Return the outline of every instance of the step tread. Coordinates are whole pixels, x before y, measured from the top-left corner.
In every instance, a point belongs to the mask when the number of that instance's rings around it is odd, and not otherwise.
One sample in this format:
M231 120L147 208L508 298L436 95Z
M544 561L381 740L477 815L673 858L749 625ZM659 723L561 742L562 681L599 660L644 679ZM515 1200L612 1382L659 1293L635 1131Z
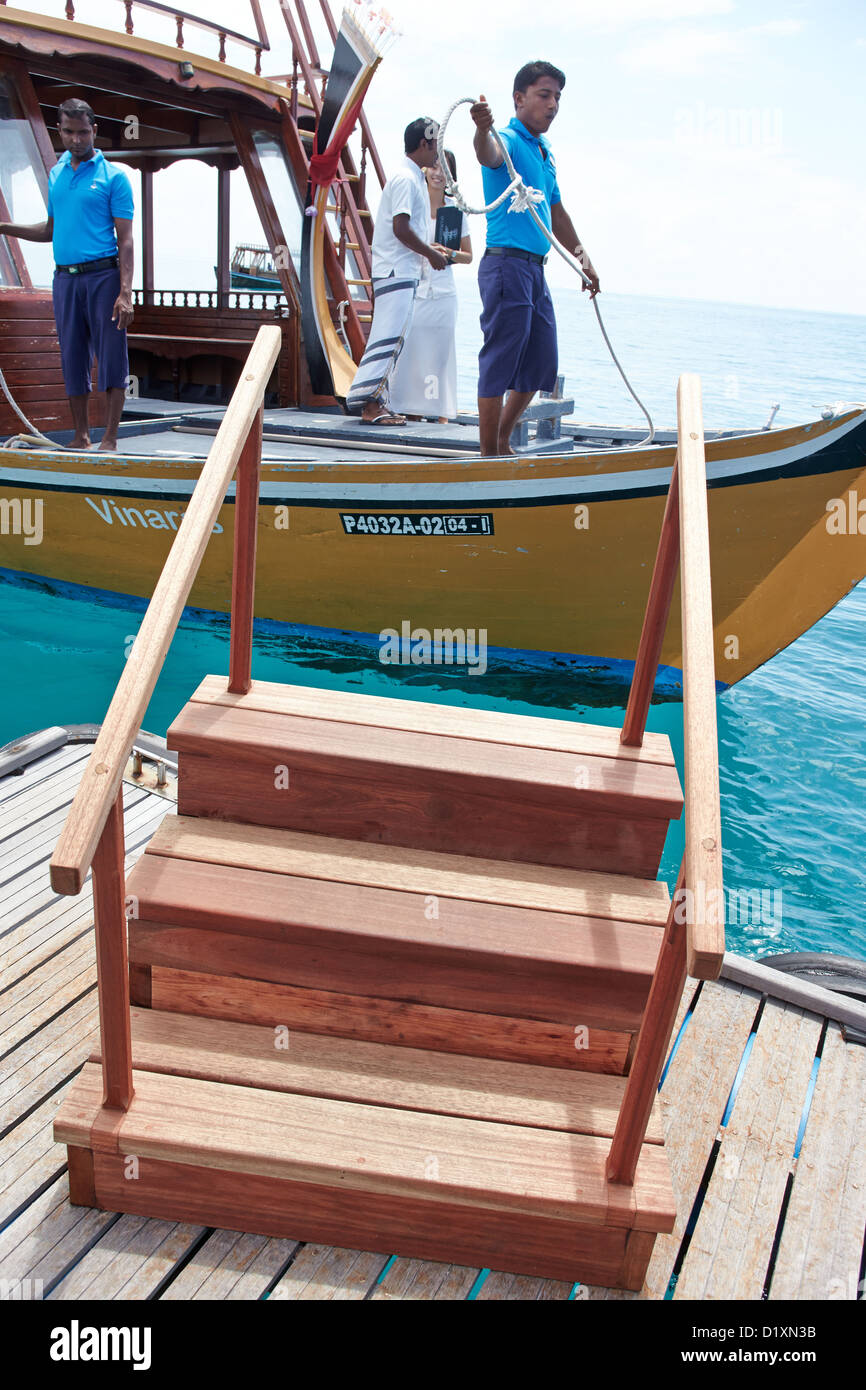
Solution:
M128 1112L102 1112L102 1072L96 1064L87 1062L64 1100L55 1122L55 1139L68 1144L210 1168L270 1176L342 1190L419 1198L429 1202L434 1220L436 1202L590 1224L658 1231L671 1230L676 1214L664 1149L655 1143L643 1145L633 1188L608 1184L603 1171L611 1141L603 1138L392 1108L385 1118L380 1107L138 1070L133 1073L135 1093Z
M136 921L236 931L282 944L307 938L312 932L324 947L361 942L384 951L399 945L488 964L579 966L641 974L653 972L662 937L656 926L454 898L438 903L438 917L421 893L375 888L145 854L127 879L127 894L137 898Z
M227 679L222 676L207 675L191 698L196 703L246 708L414 732L444 735L580 754L584 753L673 766L674 758L667 734L647 732L640 748L622 746L617 727L479 709L255 680L245 695L229 694Z
M147 854L365 886L628 921L664 927L669 909L669 891L664 881L640 879L624 875L500 861L342 839L275 828L180 815L165 818L149 844Z
M297 1093L399 1109L419 1110L525 1126L612 1137L627 1080L623 1077L433 1052L427 1050L285 1030L280 1036L274 1028L134 1007L131 1011L133 1065L140 1070L164 1072L262 1089ZM656 1103L647 1129L646 1142L663 1143L662 1119ZM98 1048L90 1060L100 1060Z
M372 888L144 854L127 882L127 894L137 898L136 917L130 921L129 948L131 963L169 966L493 1014L632 1031L640 1024L663 936L655 926L446 898L433 907L422 894Z
M263 767L272 786L275 767L286 765L290 773L340 773L343 777L380 782L391 788L417 788L420 777L431 790L460 785L489 797L524 800L548 808L602 810L609 813L656 819L679 819L684 801L675 766L586 752L579 753L517 744L492 743L466 737L369 725L360 738L358 726L349 722L236 705L230 707L190 701L167 731L168 746L181 754L203 754L233 763L242 758Z

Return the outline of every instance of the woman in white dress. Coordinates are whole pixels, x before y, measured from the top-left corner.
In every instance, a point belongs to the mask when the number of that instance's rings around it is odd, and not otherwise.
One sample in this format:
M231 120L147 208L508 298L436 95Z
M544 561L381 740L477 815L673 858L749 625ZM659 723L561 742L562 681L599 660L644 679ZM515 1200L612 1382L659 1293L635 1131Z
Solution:
M424 261L415 301L412 323L390 383L390 408L397 413L420 419L429 418L445 423L457 416L457 382L455 334L458 305L452 265L472 263L472 251L466 215L462 220L460 251L452 250L435 243L437 249L448 257L449 264L443 271L435 271ZM424 170L429 192L431 213L430 240L434 240L436 215L442 205L452 206L451 200L445 198L445 175L437 163ZM456 179L456 163L450 150L444 151L453 175Z

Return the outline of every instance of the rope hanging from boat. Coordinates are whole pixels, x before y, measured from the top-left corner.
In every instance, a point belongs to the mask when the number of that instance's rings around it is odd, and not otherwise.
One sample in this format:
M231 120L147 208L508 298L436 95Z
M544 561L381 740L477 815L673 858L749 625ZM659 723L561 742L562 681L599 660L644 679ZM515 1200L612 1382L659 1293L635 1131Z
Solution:
M477 98L467 97L454 102L441 122L437 139L438 160L446 181L446 192L462 212L468 215L480 215L496 210L511 194L512 200L508 212L528 212L553 248L582 279L587 286L591 283L579 261L559 244L540 218L535 205L544 199L543 193L526 185L522 177L515 169L508 151L495 128L491 131L502 153L510 181L509 185L494 202L479 208L471 207L463 197L444 157L444 139L447 125L457 108L464 104L475 104ZM627 389L647 420L649 427L648 435L630 447L642 447L653 442L654 436L654 425L649 413L633 389L614 351L602 319L596 295L591 300L604 341Z
M40 432L25 416L15 400L9 388L2 370L0 370L0 386L9 404L15 413L25 426L28 432L26 436L16 435L3 442L0 447L5 448L19 447L22 443L26 444L41 443L47 444L53 451L61 447L57 443Z

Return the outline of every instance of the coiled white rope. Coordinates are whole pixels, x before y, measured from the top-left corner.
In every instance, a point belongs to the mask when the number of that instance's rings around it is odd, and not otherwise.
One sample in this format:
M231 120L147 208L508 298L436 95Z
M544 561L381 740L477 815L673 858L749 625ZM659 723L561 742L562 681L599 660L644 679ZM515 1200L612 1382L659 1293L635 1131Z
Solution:
M544 200L544 193L526 185L521 175L516 171L507 149L494 127L491 131L502 153L510 181L509 185L495 201L480 208L471 207L463 197L444 157L444 141L446 128L456 109L463 104L475 105L477 99L472 96L456 100L448 110L440 125L437 140L438 161L446 179L446 192L461 211L468 215L486 214L496 209L511 195L512 201L508 213L528 211L552 247L581 278L588 287L591 283L580 262L557 242L536 211L536 204ZM597 301L596 295L591 300L604 341L629 393L644 415L649 425L649 434L629 447L643 447L654 440L654 425L649 413L633 389L615 353L604 325Z
M28 431L28 435L16 435L3 442L1 448L12 448L39 443L47 444L52 450L58 450L61 446L37 430L22 412L14 398L9 388L2 370L0 370L0 386L9 404Z

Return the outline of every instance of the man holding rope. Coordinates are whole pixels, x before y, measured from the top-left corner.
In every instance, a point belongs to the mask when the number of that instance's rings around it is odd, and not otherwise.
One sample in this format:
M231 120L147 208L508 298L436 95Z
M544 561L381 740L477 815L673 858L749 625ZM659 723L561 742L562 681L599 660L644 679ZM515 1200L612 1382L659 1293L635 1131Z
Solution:
M479 356L478 396L481 456L511 455L510 434L537 390L553 390L558 366L556 327L552 301L542 271L551 245L529 214L508 213L507 201L488 214L487 247L479 268L484 343ZM582 246L570 218L562 205L553 156L545 135L557 113L566 76L547 62L532 62L521 68L514 80L515 117L498 133L525 185L543 192L543 200L535 205L537 213L556 238L583 265L592 299L600 291L598 276ZM502 152L493 134L494 118L484 95L469 110L476 127L474 148L482 169L485 203L493 202L510 183Z

